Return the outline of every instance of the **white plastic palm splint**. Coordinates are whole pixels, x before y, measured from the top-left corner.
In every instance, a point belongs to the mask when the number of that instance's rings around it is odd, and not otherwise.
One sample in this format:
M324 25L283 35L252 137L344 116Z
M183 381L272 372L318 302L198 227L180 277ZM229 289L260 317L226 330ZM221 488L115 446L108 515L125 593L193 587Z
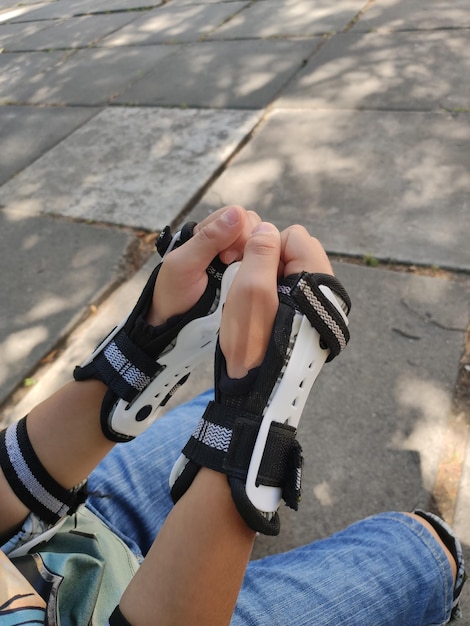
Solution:
M246 494L252 505L268 518L278 510L282 496L282 488L256 484L270 428L273 422L282 422L297 429L310 391L328 356L330 351L321 347L319 334L305 315L296 311L291 328L291 341L293 345L288 363L272 393L261 423L251 458L246 481ZM170 488L185 469L188 460L182 453L175 464L169 478ZM348 319L333 291L325 285L320 285L320 289L340 313L347 326ZM301 477L299 472L299 487Z
M305 316L296 312L292 325L291 336L296 339L286 368L279 383L275 388L261 423L248 471L246 483L246 493L251 503L261 512L270 513L277 511L281 501L281 488L257 485L257 478L271 423L280 421L297 429L310 391L329 354L329 350L321 348L320 341L320 335ZM322 285L320 289L339 311L347 325L348 320L331 289Z
M163 368L140 394L131 402L121 399L116 402L109 418L109 424L113 431L122 435L127 439L136 437L149 427L158 417L167 401L185 381L193 369L209 354L214 352L221 320L222 310L228 291L240 265L239 261L228 266L224 273L221 283L219 300L216 309L208 315L189 322L179 333L176 339L166 351L156 359ZM84 367L92 362L96 355L103 351L125 324L131 312L96 349L80 367ZM170 252L179 235L177 232L165 255Z

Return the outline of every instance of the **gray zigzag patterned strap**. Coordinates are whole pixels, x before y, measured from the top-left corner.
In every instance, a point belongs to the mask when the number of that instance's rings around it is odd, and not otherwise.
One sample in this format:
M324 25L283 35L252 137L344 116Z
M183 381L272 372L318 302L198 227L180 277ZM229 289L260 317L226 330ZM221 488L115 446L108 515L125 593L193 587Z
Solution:
M325 295L320 288L321 284L332 290L337 298L339 304L346 315L350 312L350 298L339 281L334 276L304 272L298 276L295 284L289 283L287 278L285 283L280 284L278 288L279 295L282 300L289 302L303 313L318 332L323 345L331 351L326 361L330 361L346 347L350 336L346 321L341 313L336 307Z
M115 371L118 374L132 387L137 391L141 391L147 387L151 380L151 377L147 375L134 365L129 360L122 352L115 342L113 341L104 349L104 355L108 362Z
M202 417L192 435L194 439L207 446L216 450L226 453L229 448L232 436L232 429L207 421Z
M162 367L159 363L150 357L130 340L125 331L121 330L95 359L95 365L98 376L118 397L130 402L143 390L147 387Z
M315 294L312 287L305 278L301 278L298 283L298 289L300 289L312 307L323 321L330 329L335 336L342 350L346 347L347 341L344 330L344 324L341 324L341 327L331 314L331 306L328 306L328 311L325 305L325 297L323 297L321 302L319 296Z

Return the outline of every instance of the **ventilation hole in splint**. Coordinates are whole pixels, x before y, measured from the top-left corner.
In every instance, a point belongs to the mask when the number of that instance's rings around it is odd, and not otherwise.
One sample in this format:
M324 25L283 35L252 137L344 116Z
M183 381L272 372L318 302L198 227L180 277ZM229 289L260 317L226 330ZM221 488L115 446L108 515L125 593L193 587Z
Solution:
M144 421L151 413L153 408L152 405L146 405L140 409L137 413L134 419L138 422Z

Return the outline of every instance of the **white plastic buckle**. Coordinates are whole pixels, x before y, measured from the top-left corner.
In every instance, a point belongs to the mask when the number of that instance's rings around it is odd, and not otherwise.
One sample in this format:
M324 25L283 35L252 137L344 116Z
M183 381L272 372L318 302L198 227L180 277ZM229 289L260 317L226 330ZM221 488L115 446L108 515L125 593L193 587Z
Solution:
M167 249L162 257L162 260L172 251L178 241L180 241L181 235L181 231L180 229L173 237Z

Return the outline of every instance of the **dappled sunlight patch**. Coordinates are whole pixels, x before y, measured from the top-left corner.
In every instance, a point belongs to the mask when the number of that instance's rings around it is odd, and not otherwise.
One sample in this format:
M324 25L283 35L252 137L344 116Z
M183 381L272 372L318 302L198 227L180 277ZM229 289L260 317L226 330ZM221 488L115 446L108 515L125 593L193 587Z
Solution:
M259 111L129 108L113 107L102 112L2 187L2 201L12 209L65 215L71 217L147 228L153 231L157 226L172 221L191 198L222 164L257 123L260 117ZM96 250L92 254L102 254Z
M36 326L31 326L26 329L12 333L3 340L0 345L0 350L2 355L2 359L0 363L0 384L4 383L10 374L10 367L17 364L18 360L22 358L27 358L30 352L48 338L48 331L46 327L41 324Z
M18 316L18 324L31 324L39 321L63 311L70 309L71 304L69 299L62 298L53 294L44 294L40 302L33 306L31 308L27 313Z
M395 390L396 401L400 412L407 411L415 417L411 431L406 433L398 431L395 432L390 442L390 447L405 450L415 450L420 454L423 485L427 490L432 491L436 473L436 458L439 458L441 446L447 425L447 421L451 408L451 399L450 394L437 380L425 380L416 376L399 378L396 383Z
M313 493L316 498L323 507L328 507L334 505L336 499L333 495L331 489L331 485L327 481L323 481L313 487Z

